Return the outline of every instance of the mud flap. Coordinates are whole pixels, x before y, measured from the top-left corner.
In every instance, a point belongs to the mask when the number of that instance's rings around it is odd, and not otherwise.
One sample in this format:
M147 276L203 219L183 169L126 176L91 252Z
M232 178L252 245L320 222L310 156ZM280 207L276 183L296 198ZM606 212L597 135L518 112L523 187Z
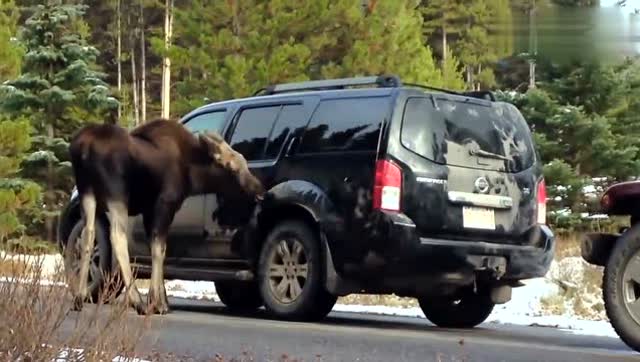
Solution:
M325 267L324 284L327 291L331 294L339 296L344 296L358 291L358 286L354 283L348 281L344 279L337 273L326 237L323 232L321 234L321 248L323 257L325 262Z

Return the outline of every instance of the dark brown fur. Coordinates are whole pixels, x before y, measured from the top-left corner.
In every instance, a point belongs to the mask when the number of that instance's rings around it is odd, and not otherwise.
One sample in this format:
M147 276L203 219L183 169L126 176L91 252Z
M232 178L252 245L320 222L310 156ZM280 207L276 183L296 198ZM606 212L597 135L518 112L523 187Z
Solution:
M188 196L205 193L215 193L235 199L244 199L252 202L263 193L262 184L250 173L245 159L215 134L195 136L176 121L159 119L144 124L130 131L112 124L89 125L83 128L75 135L69 146L70 154L79 195L84 211L83 216L89 228L83 232L83 246L93 248L93 240L84 240L94 237L93 224L96 212L108 211L111 217L122 218L117 211L122 210L129 216L142 214L147 235L150 239L153 259L152 284L148 302L155 312L164 313L168 311L162 275L167 233L177 211ZM121 250L120 239L125 223L118 219L111 221L111 236L113 248L118 259L131 302L139 312L143 312L140 296L129 276L128 254ZM85 296L83 287L86 283L82 271L76 292L76 309L80 308ZM83 255L82 266L88 263L88 256Z

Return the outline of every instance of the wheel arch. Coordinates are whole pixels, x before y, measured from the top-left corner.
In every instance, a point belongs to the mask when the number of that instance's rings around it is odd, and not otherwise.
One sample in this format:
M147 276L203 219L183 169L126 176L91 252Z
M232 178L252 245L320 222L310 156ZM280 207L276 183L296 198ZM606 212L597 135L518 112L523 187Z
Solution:
M289 181L277 185L269 191L268 196L263 202L255 219L252 235L249 239L248 252L251 259L257 261L262 246L269 232L277 225L286 220L296 220L305 223L316 235L319 242L324 266L323 283L329 292L336 294L340 294L339 276L334 261L336 257L334 248L331 248L330 231L326 230L325 226L335 215L333 204L329 198L318 186L306 181Z

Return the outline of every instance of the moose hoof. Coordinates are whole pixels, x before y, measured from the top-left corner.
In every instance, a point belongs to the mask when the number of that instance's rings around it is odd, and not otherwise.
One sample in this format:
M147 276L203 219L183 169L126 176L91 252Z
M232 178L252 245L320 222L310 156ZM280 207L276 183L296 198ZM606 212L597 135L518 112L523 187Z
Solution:
M71 309L73 311L78 312L82 311L84 298L79 296L77 296L73 298L73 301Z
M147 313L147 308L144 307L143 304L139 303L141 304L133 304L132 307L134 308L138 315L146 315Z
M168 305L168 301L164 298L155 298L151 297L149 298L148 309L148 314L157 314L162 315L167 314L171 311Z
M164 315L169 313L170 311L168 305L164 304L162 305L150 305L149 308L149 314L153 314Z

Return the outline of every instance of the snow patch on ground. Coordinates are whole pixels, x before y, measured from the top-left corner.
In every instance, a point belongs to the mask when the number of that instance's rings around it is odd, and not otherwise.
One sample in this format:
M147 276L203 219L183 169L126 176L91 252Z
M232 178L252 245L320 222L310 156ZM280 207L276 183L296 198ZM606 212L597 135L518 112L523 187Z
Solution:
M74 360L84 360L84 350L77 348L63 348L59 353L57 357L50 362L67 362L70 358ZM122 362L126 361L131 362L152 362L147 360L137 358L133 358L120 356L117 356L112 359L112 362Z
M47 254L37 255L15 254L6 253L5 251L0 251L0 261L7 262L13 261L14 262L20 262L40 268L41 277L49 277L57 275L59 272L63 271L64 265L64 260L61 254Z
M588 283L586 269L593 268L579 257L568 257L559 262L553 261L549 272L545 277L524 281L525 286L513 289L511 302L496 306L486 323L508 324L551 327L570 331L574 333L612 337L617 338L617 336L601 310L588 315L588 319L575 313L576 301L580 300L583 308L590 308L602 303L602 296L599 287L586 291L584 285ZM168 280L164 284L168 295L173 297L202 300L221 301L216 293L215 283L204 281ZM425 318L419 307L396 307L376 305L337 304L333 310L338 311ZM31 260L41 261L46 275L55 275L62 262L61 255L44 255ZM562 312L545 308L544 299L556 296L563 305ZM16 282L15 278L0 278L0 282ZM49 285L64 285L64 283L44 281ZM23 256L11 255L9 257L25 261ZM141 293L148 294L148 289L140 288ZM18 282L29 282L29 280L22 280ZM3 252L0 257L7 257Z

